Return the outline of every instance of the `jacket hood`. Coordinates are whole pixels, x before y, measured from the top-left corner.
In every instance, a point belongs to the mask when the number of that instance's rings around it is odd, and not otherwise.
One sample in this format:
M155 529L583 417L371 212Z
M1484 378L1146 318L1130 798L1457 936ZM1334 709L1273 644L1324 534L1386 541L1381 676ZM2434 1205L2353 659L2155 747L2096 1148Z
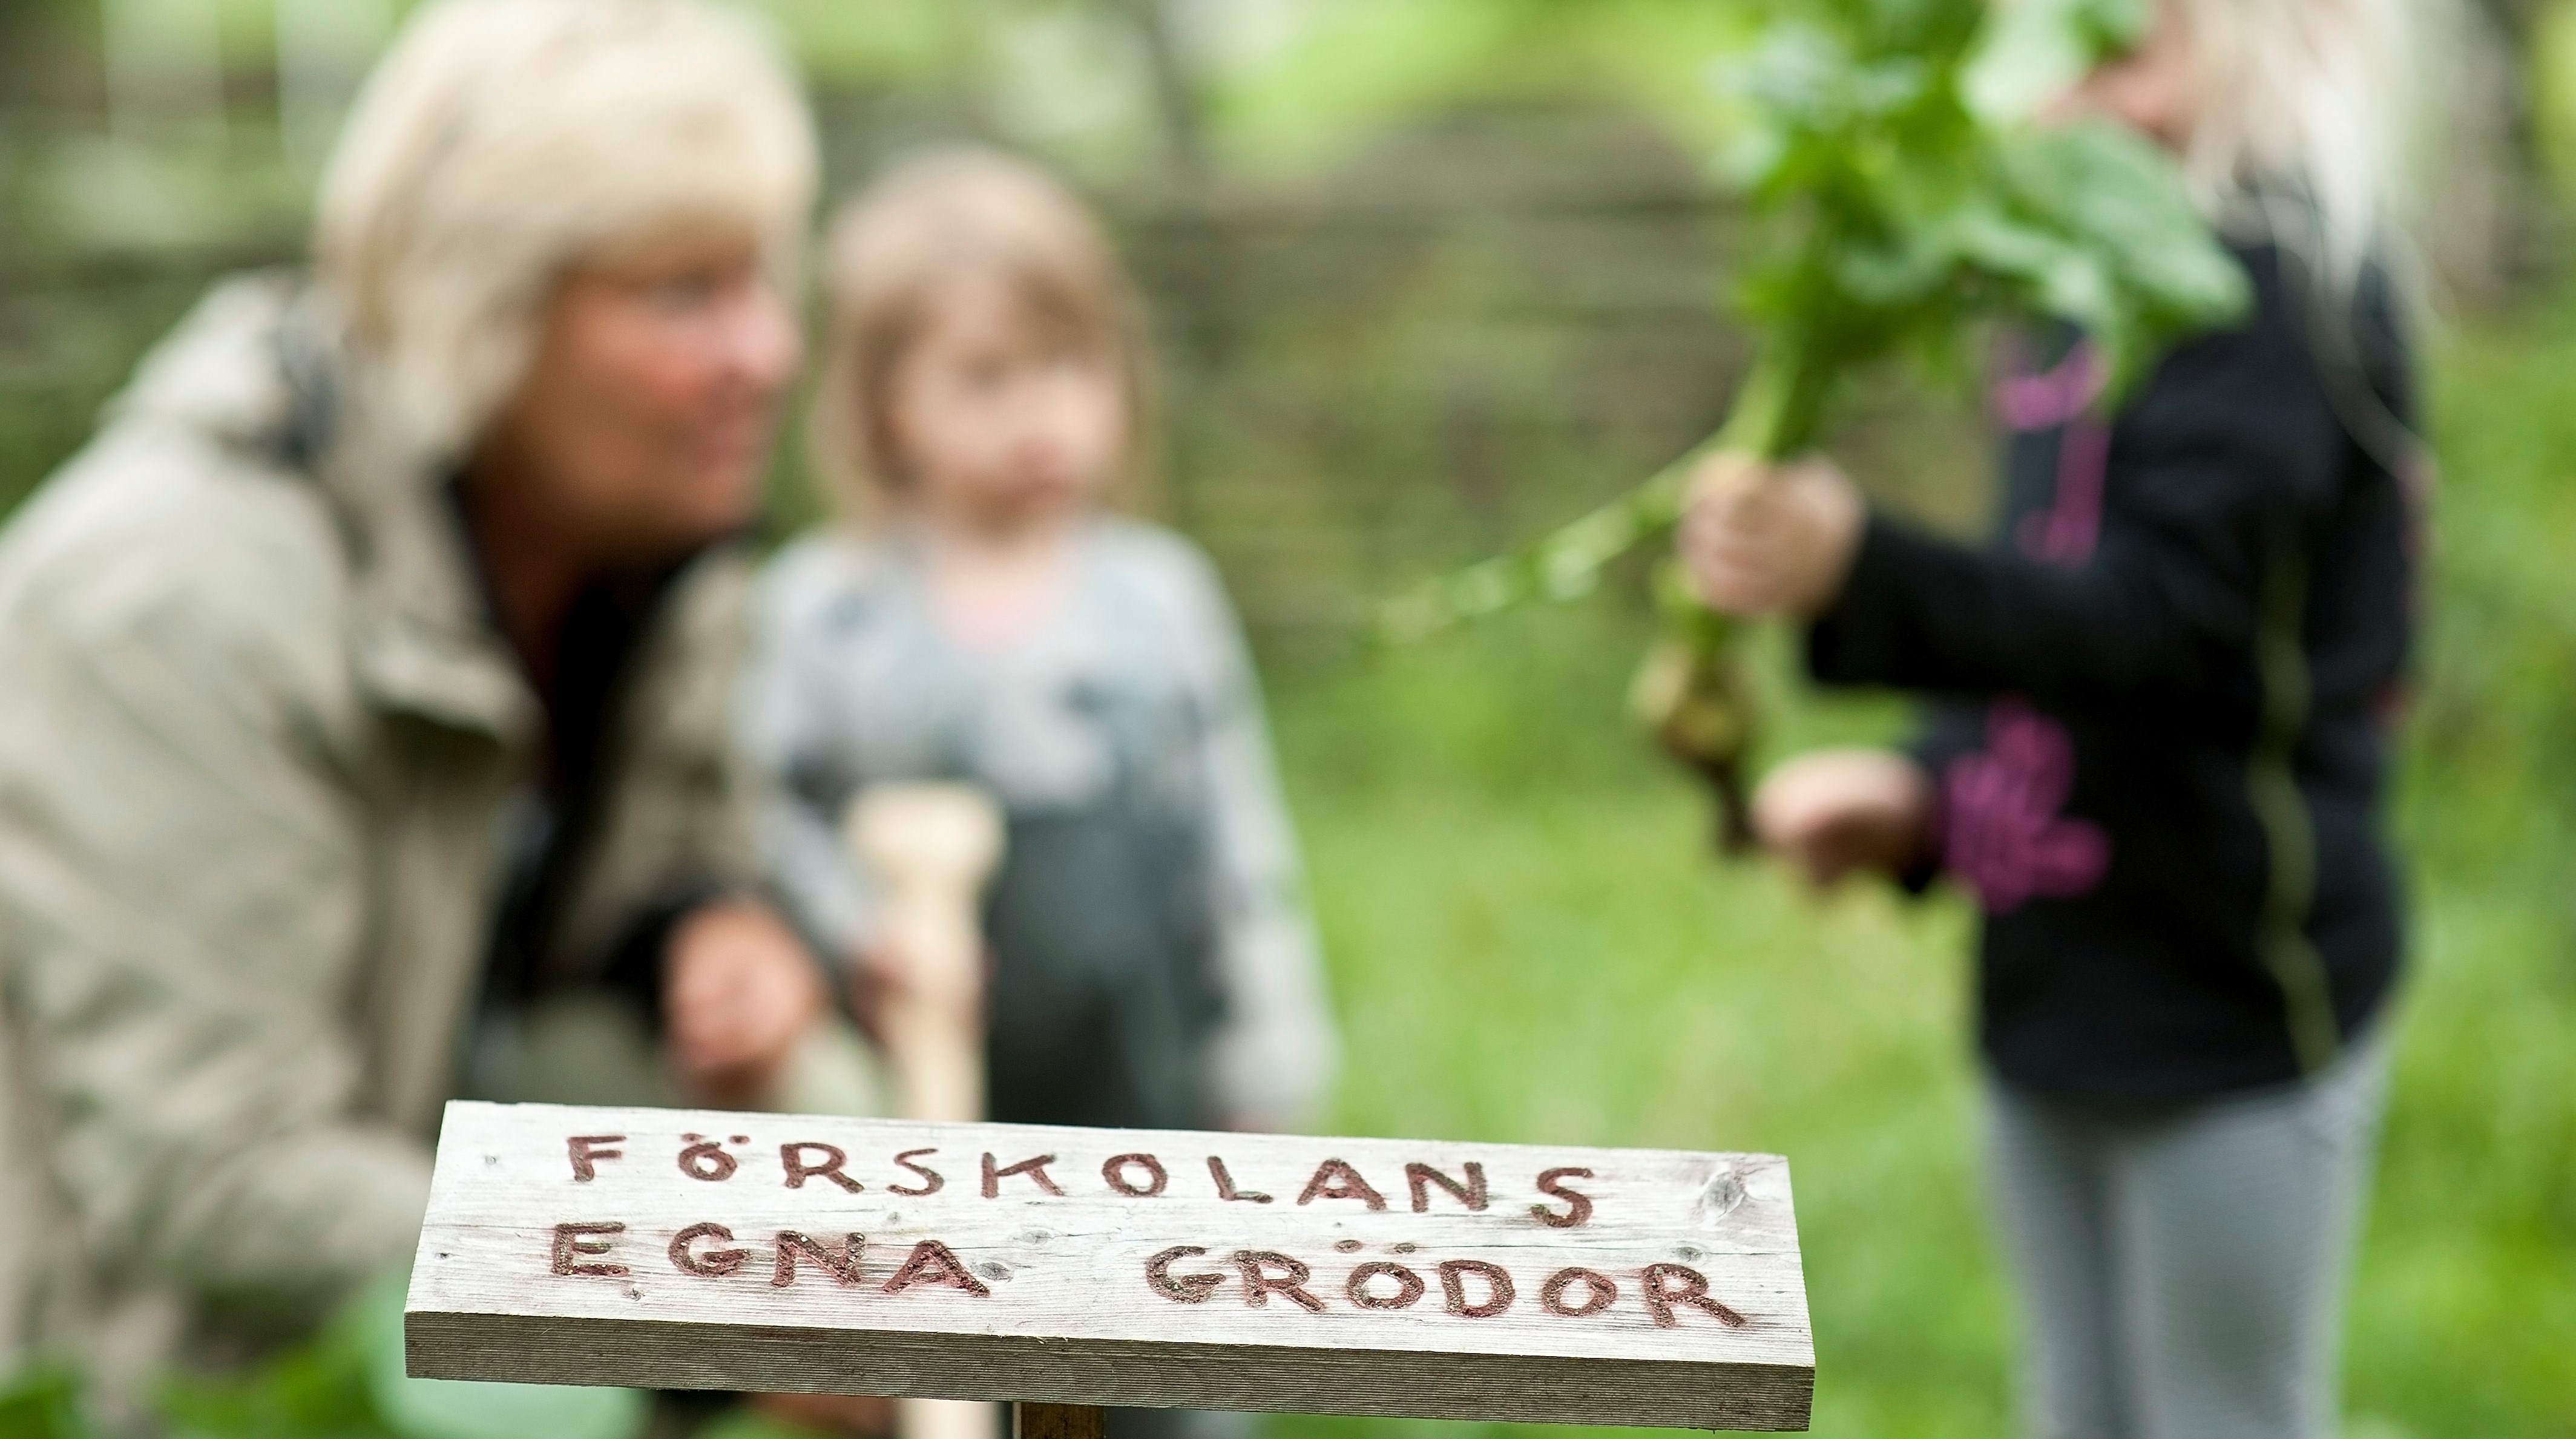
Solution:
M319 309L319 299L295 273L279 271L233 277L218 283L140 365L132 382L109 406L111 420L172 424L195 430L233 447L284 448L296 408L284 337L299 309Z
M112 425L180 429L252 463L311 485L345 541L352 595L349 638L361 681L383 702L445 723L522 740L535 731L537 704L489 613L469 549L443 492L449 471L379 419L329 296L298 271L251 273L220 281L145 361L109 411Z

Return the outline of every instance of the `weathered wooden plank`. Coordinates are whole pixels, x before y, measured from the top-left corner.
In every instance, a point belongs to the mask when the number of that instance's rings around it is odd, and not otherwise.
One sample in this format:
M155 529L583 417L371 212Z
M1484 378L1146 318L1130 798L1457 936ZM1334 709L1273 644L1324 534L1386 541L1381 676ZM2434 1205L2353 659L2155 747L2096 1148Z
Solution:
M407 1310L411 1371L429 1377L899 1395L985 1400L1776 1430L1805 1428L1814 1365L1786 1161L1770 1156L457 1103L450 1107Z

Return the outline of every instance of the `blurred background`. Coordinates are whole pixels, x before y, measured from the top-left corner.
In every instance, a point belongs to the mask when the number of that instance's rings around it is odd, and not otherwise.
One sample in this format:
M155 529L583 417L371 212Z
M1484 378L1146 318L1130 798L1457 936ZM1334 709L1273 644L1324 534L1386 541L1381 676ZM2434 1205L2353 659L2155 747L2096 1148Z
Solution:
M1623 717L1623 690L1652 621L1638 573L1589 601L1395 652L1363 642L1367 604L1412 579L1524 538L1657 468L1721 419L1745 349L1725 306L1734 221L1713 176L1730 130L1707 71L1753 16L1725 0L765 0L814 87L836 199L905 148L961 136L999 141L1063 167L1112 217L1151 302L1161 354L1164 511L1218 557L1260 647L1350 1049L1336 1128L1474 1139L1775 1149L1794 1161L1818 1340L1817 1433L1987 1437L2007 1429L2007 1310L1975 1183L1963 904L1856 893L1818 902L1768 867L1715 861L1695 787L1657 762ZM2352 1309L2349 1408L2355 1438L2576 1436L2576 230L2561 219L2576 149L2576 2L2491 0L2465 154L2444 169L2430 431L2446 475L2400 810L2420 928L2394 1107ZM0 0L0 514L76 448L137 357L219 272L299 260L313 179L351 90L406 8L393 0ZM1965 398L1892 377L1869 388L1835 445L1883 499L1939 526L1971 530L1986 507L1987 438ZM1804 690L1768 636L1769 749L1897 733L1901 706ZM774 533L789 534L819 513L792 441L774 476ZM1276 1418L1280 1439L1460 1427Z

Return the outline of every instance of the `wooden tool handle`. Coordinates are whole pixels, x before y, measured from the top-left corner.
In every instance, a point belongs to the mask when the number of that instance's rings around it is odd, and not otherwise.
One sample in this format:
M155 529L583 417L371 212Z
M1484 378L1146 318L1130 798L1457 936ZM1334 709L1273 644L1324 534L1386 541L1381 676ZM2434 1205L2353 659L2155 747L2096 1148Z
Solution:
M873 787L854 800L845 819L846 841L883 889L884 934L901 977L879 1018L880 1031L901 1091L904 1117L966 1122L983 1118L982 1037L984 951L979 914L982 891L1002 855L1003 825L999 809L985 793L963 785L919 784Z
M1003 819L994 801L980 789L954 784L906 784L870 788L853 801L845 817L845 843L883 887L884 935L901 976L879 1017L880 1033L900 1090L905 1118L969 1122L983 1118L984 947L980 919L981 895L1003 852ZM900 1439L996 1439L999 1417L991 1404L910 1398L897 1401Z

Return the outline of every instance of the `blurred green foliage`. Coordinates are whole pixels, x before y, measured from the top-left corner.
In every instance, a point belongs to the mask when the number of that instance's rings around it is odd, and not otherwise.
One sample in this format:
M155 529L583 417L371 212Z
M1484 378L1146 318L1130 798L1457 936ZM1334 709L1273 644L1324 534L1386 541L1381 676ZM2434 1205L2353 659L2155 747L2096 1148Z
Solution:
M174 1376L154 1406L167 1439L636 1439L648 1416L645 1397L636 1391L419 1380L405 1376L402 1312L406 1275L390 1273L352 1298L309 1340L242 1374ZM95 1432L83 1410L78 1376L61 1367L47 1365L0 1387L0 1435L10 1439L93 1439ZM795 1439L785 1432L735 1425L730 1439Z
M0 1380L0 1434L15 1439L87 1439L91 1431L80 1406L80 1380L69 1368L49 1363Z
M1838 395L1873 364L1907 354L1956 373L1991 320L2056 320L2082 329L2103 364L2114 400L2176 339L2232 320L2250 297L2245 277L2192 204L2170 159L2140 137L2102 119L2037 126L2031 112L2137 33L2145 11L2131 0L2026 0L1998 10L1979 0L1779 0L1775 17L1727 67L1731 89L1747 102L1734 168L1757 232L1734 285L1759 348L1722 431L1705 445L1781 460L1818 443ZM1592 592L1608 562L1673 527L1697 453L1523 551L1488 560L1399 596L1385 611L1389 632L1410 639L1536 596L1565 600ZM1741 745L1741 719L1720 719L1706 744L1688 740L1687 710L1735 711L1714 664L1728 630L1674 588L1671 652L1704 672L1649 718L1680 757L1714 763Z
M1653 622L1631 571L1586 608L1520 615L1436 648L1368 659L1330 638L1388 582L1504 545L1638 475L1714 425L1743 367L1745 340L1717 311L1735 230L1696 159L1744 132L1709 62L1751 32L1752 7L1723 0L1221 0L1158 10L1233 17L1192 39L1158 89L1146 13L1130 0L763 0L816 77L839 188L893 146L956 133L996 136L1075 164L1111 207L1173 351L1165 426L1174 515L1219 554L1257 626L1351 1049L1339 1128L1505 1140L1778 1148L1794 1160L1820 1347L1819 1434L1988 1437L2006 1430L2009 1316L1977 1193L1963 905L1858 892L1818 903L1764 867L1711 867L1694 800L1627 732L1619 689ZM2576 1402L2576 693L2576 299L2537 297L2438 346L2434 432L2447 472L2397 824L2413 857L2420 938L2386 1148L2352 1308L2349 1401L2354 1439L2568 1439ZM77 446L136 357L221 269L296 257L305 170L261 109L270 36L261 0L223 0L231 121L223 138L108 148L91 0L0 2L0 511ZM202 1434L383 1436L359 1329L344 1323L257 1375L173 1391ZM1972 419L1892 388L1865 388L1837 448L1879 492L1956 524L1979 509L1985 459ZM1901 706L1805 692L1772 635L1753 668L1775 721L1761 755L1896 732ZM62 1419L67 1380L42 1374L0 1393L0 1434ZM1428 1439L1455 1426L1280 1418L1279 1439Z
M1133 178L1166 160L1177 144L1238 175L1308 174L1347 157L1383 130L1472 103L1613 103L1655 117L1702 148L1727 134L1727 109L1708 83L1709 57L1745 34L1749 7L1741 0L736 0L774 29L819 89L848 96L900 95L907 115L1031 148L1100 182ZM87 62L79 68L31 67L31 90L51 108L105 116L98 78L102 0L13 0L0 31L21 36L21 50ZM203 14L227 70L235 161L273 130L274 117L243 101L274 75L280 39L273 0L170 0L173 14ZM349 0L370 16L400 18L420 0Z

